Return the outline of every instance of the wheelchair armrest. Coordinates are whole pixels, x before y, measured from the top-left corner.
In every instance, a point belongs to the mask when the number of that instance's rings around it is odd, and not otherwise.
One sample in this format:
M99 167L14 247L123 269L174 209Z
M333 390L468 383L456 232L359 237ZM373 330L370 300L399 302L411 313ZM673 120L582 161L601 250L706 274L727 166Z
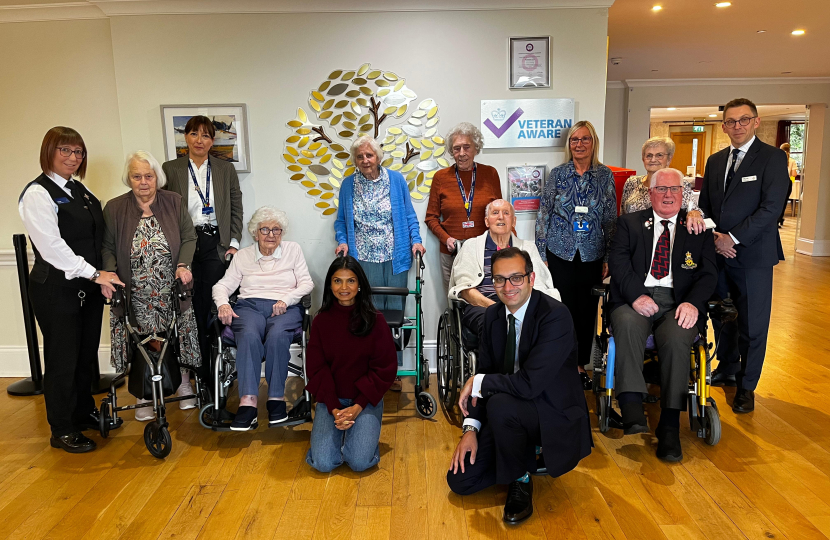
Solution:
M409 289L402 287L371 287L372 294L382 295L386 295L409 296Z
M707 313L710 319L726 323L731 322L737 319L738 313L731 298L727 298L722 300L716 297L714 297L707 302Z
M311 294L307 294L302 297L300 304L302 307L302 327L304 331L308 331L310 327L312 317L310 313L311 301Z
M604 296L607 291L609 290L610 286L609 284L602 283L597 285L593 286L591 291L593 296L597 296L599 297Z
M309 309L311 307L312 299L311 294L306 294L301 298L300 303L305 309Z

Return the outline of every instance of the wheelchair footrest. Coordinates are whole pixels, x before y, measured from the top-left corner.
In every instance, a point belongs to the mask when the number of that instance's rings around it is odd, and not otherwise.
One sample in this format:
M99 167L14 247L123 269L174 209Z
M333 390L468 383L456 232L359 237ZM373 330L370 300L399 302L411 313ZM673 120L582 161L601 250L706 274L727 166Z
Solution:
M298 376L302 376L303 374L303 370L302 366L298 366L290 362L288 364L288 371Z

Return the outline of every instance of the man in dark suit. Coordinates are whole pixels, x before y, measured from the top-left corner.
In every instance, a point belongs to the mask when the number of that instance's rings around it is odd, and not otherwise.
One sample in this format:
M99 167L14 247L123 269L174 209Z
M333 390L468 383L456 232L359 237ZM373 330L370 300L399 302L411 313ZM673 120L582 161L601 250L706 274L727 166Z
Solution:
M215 128L212 121L204 116L193 116L185 125L185 137L188 147L188 155L165 163L161 166L168 180L165 188L180 194L187 206L197 233L197 245L192 264L193 285L193 306L196 319L203 362L199 369L202 379L207 382L212 380L210 365L210 345L208 341L208 325L212 304L212 288L225 272L224 257L238 250L241 238L243 217L242 196L236 171L232 163L217 158L209 154L215 138ZM180 402L181 409L195 407L195 399ZM190 387L182 387L179 395L187 395Z
M649 429L643 412L642 397L647 391L643 373L644 355L648 336L653 332L661 367L661 416L656 432L658 439L657 457L667 461L681 461L682 453L679 432L680 412L686 408L690 350L696 336L704 327L707 302L714 292L717 284L717 272L713 234L708 230L700 234L689 234L685 225L686 211L681 209L683 174L675 169L663 169L654 173L649 190L652 208L620 216L609 256L609 268L612 276L609 303L612 330L616 348L616 384L617 400L621 408L625 434L647 433Z
M472 494L494 484L510 484L504 512L504 522L516 524L532 515L532 482L527 471L545 473L557 477L571 470L591 452L592 442L587 406L577 368L577 350L572 319L568 310L562 303L533 288L535 277L530 255L514 246L497 251L492 257L492 275L499 301L487 308L484 316L477 374L466 381L459 398L459 406L466 417L462 437L454 453L447 477L450 490L462 495ZM539 445L544 448L544 471L537 462L536 449Z
M730 138L731 146L710 156L707 162L698 206L715 224L715 244L719 269L718 295L723 298L730 296L735 303L738 313L737 324L714 322L714 330L719 337L718 358L720 362L711 378L714 386L738 386L733 403L733 412L742 413L754 411L754 391L760 378L765 355L772 300L773 265L784 259L777 223L790 184L786 153L755 138L755 132L760 124L756 106L746 98L731 100L724 108L722 129Z

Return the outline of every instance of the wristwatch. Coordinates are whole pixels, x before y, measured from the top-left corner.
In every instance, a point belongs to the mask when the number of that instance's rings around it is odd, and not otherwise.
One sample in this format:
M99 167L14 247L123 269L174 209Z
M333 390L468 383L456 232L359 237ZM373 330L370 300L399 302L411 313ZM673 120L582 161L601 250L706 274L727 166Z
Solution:
M177 266L177 270L179 268L184 268L188 270L188 271L192 271L191 270L189 265L183 263L179 263Z
M471 431L478 433L479 429L472 425L467 425L463 426L462 433L462 435L467 433Z
M96 270L93 274L89 279L90 281L95 282L100 275L101 275L100 271Z

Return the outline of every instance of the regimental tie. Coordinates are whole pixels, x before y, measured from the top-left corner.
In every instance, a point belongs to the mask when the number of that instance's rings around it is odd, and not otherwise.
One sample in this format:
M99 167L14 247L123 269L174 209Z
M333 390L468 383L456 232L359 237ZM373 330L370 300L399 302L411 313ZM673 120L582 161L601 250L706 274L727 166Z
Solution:
M670 249L671 243L669 226L670 220L662 220L663 230L658 240L655 250L650 274L656 279L660 280L664 278L668 275L670 266Z
M738 157L741 149L734 148L732 151L732 165L729 169L727 175L725 183L725 191L727 191L734 177L736 171L738 167Z

